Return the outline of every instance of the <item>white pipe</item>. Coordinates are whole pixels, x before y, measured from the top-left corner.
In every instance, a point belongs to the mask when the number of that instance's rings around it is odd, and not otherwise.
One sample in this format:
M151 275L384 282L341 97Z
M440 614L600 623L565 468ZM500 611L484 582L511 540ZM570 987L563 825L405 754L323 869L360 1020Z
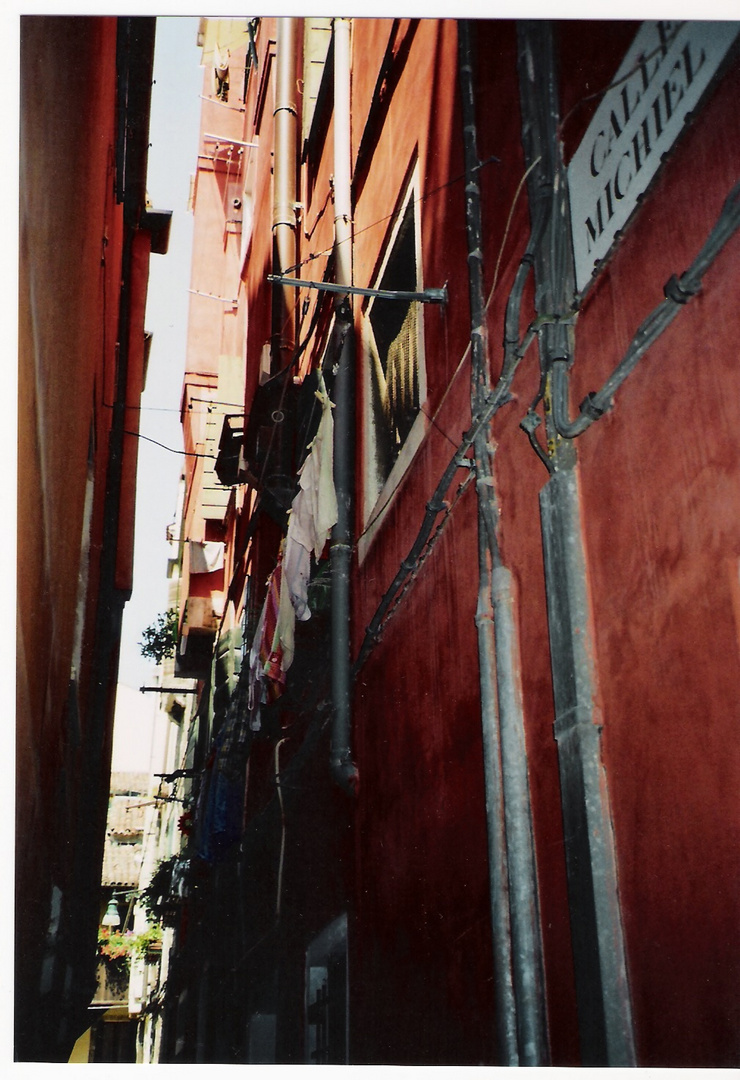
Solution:
M273 233L277 254L278 272L283 274L297 262L296 194L296 158L297 136L296 81L296 20L288 17L278 19L276 46L276 85L274 117ZM285 326L275 327L275 333L280 333L280 340L274 342L274 348L292 350L295 342L295 310L297 293L285 286L283 292L287 317ZM282 368L282 358L276 357L277 365Z
M350 20L346 18L334 18L334 171L335 277L337 284L352 285L351 204L351 151L350 128Z

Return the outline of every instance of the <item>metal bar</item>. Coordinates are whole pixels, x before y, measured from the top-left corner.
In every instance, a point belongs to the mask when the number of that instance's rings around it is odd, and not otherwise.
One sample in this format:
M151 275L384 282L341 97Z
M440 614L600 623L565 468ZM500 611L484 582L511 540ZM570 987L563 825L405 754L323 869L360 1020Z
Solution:
M238 307L238 298L230 298L224 297L194 289L188 289L189 294L197 295L202 297L216 300L222 303L226 303L234 307Z
M153 692L160 693L185 694L190 694L195 695L199 693L197 688L162 687L152 686L141 686L139 689L141 693Z
M268 275L267 280L273 283L290 286L344 294L352 294L392 300L411 301L418 301L424 303L447 303L448 296L446 286L438 289L428 289L421 292L393 291L368 288L347 285L334 282L320 282L303 280L277 275Z
M204 133L204 140L212 141L226 145L232 145L251 148L258 148L260 143L254 142L245 142L229 137L225 137L210 133Z

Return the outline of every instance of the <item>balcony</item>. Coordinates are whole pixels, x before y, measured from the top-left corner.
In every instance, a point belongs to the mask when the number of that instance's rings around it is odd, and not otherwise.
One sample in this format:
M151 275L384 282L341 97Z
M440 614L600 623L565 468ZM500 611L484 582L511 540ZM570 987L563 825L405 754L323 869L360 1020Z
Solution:
M219 623L219 615L214 609L213 597L191 596L186 600L181 628L176 663L176 676L187 678L206 678L210 667L214 643Z
M91 1002L92 1006L97 1007L127 1004L129 984L129 961L110 961L100 959L97 966L96 977L97 984L95 994Z

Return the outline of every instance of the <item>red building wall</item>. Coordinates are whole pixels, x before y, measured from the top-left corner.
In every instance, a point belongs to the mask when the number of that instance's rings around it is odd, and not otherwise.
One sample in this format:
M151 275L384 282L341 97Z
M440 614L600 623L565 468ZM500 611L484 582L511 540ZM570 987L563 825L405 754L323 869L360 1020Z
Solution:
M358 921L362 1020L356 1026L358 1060L378 1060L377 1028L384 1032L390 1060L479 1062L495 1059L487 853L475 614L477 599L477 513L474 489L469 488L452 511L451 520L357 681L354 718L361 787L357 821ZM378 603L415 539L427 502L470 421L469 325L462 146L457 88L457 46L455 22L421 22L413 40L357 210L356 280L367 283L374 260L363 252L384 242L383 223L417 144L421 170L422 251L425 286L448 285L449 303L443 310L424 305L428 399L424 410L435 419L356 575L354 621L356 650ZM557 989L550 999L553 1061L574 1061L577 1057L572 976L563 860L550 855L562 848L555 746L544 721L551 707L527 727L533 802L543 836L536 836L545 943L545 971ZM495 154L503 160L482 169L487 285L491 282L514 192L523 172L517 109L514 26L483 22L477 30L480 54L496 60L479 66L480 158ZM499 367L500 319L527 229L521 211L508 235L500 270L499 303L489 313L492 367ZM534 628L520 627L524 643L539 638L532 655L541 657L540 670L524 661L525 691L533 683L549 696L546 624L541 606ZM534 468L525 461L518 465L518 491ZM539 603L544 602L540 558L534 575ZM500 493L501 514L512 512L510 493ZM355 25L355 49L361 54L364 25ZM362 101L362 75L354 73L353 92ZM536 610L532 599L520 607L523 618ZM382 219L380 227L363 232L363 225ZM512 105L506 112L493 104L503 100Z
M145 158L154 22L141 19L123 27L117 18L25 17L21 26L20 223L19 314L16 798L16 1056L21 1060L65 1060L86 1022L86 1007L94 992L95 942L99 897L85 880L99 881L107 806L110 747L122 605L130 593L136 441L123 456L121 474L111 447L121 356L131 359L124 403L136 409L143 384L144 309L151 237L143 229L132 242L136 252L129 260L126 247L145 205L143 176L117 176L118 118L126 123L125 151L130 167L137 152ZM128 113L119 95L119 76L131 89ZM135 109L137 71L143 75L142 109ZM124 221L123 188L132 215ZM107 489L121 478L118 499Z
M726 1066L737 1062L737 890L732 868L737 839L737 757L731 735L737 716L738 633L737 452L733 438L738 419L733 345L737 330L738 238L733 238L707 275L703 289L646 355L617 395L614 409L576 441L591 655L596 673L593 718L600 727L604 803L615 839L618 918L623 929L637 1065ZM496 1029L478 646L478 506L469 470L461 467L448 493L448 515L354 681L351 748L361 777L356 801L303 793L307 809L282 819L301 839L287 844L283 958L271 971L290 1005L278 1017L277 1058L302 1061L301 963L312 936L344 910L349 914L349 1058L356 1063L471 1064L501 1061ZM448 289L446 305L422 304L426 390L422 437L379 523L370 530L363 483L367 432L362 325L367 299L352 300L357 354L357 446L351 653L355 661L373 616L417 535L428 502L471 422L469 276L456 21L398 19L352 21L353 284L373 287L392 233L393 217L414 167L423 287ZM574 1065L582 1061L577 977L566 856L572 837L565 836L539 496L549 477L519 425L541 384L537 348L531 347L491 428L501 558L513 577L551 1064ZM701 246L739 172L735 111L739 68L736 51L673 150L577 315L570 411L614 369L644 317L662 300L664 282L687 267ZM506 306L530 230L515 22L480 20L473 27L487 329L493 380L501 370ZM258 387L263 346L277 331L273 316L272 169L276 20L261 19L240 138L258 142L251 243L242 272L241 303L246 312L245 414L265 409ZM567 165L639 24L577 22L555 24L562 141ZM297 178L297 277L319 281L328 268L333 242L334 119L330 93ZM257 613L278 551L282 529L265 514L241 551L235 540L246 532L234 514L231 557L249 571ZM250 796L266 809L278 769L268 747L284 737L282 730L253 745L245 821L251 837L260 821L250 816ZM299 339L309 338L300 373L324 355L329 316L311 329L317 296L299 291ZM520 335L536 315L532 280L524 290ZM285 762L304 751L288 710ZM264 872L271 883L277 843L265 828ZM328 653L308 676L308 687L324 687L330 663ZM296 64L299 120L302 67L299 46Z
M738 720L738 538L735 526L740 490L735 432L738 419L737 371L732 361L740 246L735 235L707 274L701 294L679 315L620 390L613 412L580 441L584 520L604 721L604 758L611 785L621 891L638 1048L644 1064L729 1065L737 1061L737 996L733 988L740 959L735 932L740 898L732 870L740 823L735 791L740 763L733 734ZM704 242L740 172L737 139L729 138L740 73L736 55L723 81L681 140L584 308L579 324L574 403L599 384L625 351L635 328L661 299L663 283L687 268Z
M707 278L704 293L672 326L624 387L613 413L580 440L580 471L606 773L610 789L639 1064L727 1064L736 1057L733 981L738 959L730 942L739 899L730 873L738 819L732 796L737 765L729 731L736 720L737 543L732 524L738 501L736 455L729 441L734 403L732 358L738 239L734 239ZM452 528L435 549L358 681L354 724L362 785L358 811L358 939L378 978L375 992L360 990L373 1024L404 1043L409 1057L438 1051L438 1028L451 1000L449 988L418 1012L435 1016L417 1042L397 1004L415 972L439 964L438 988L453 982L461 926L473 946L474 902L461 899L485 888L482 815L474 627L474 500L471 492L453 512L467 519L467 541L453 547ZM525 713L553 1062L578 1061L557 765L537 493L547 478L517 425L537 388L538 372L532 359L514 380L515 401L496 418L496 476L503 556L518 585ZM680 143L579 315L572 402L601 385L673 272L683 272L703 242L739 172L734 141L726 137L737 76L737 63ZM526 235L526 200L520 199L502 252L502 232L522 173L513 26L478 23L479 153L503 159L482 171L487 286L501 255L500 279L488 322L495 372L506 296ZM444 129L455 129L454 44L435 50L428 36L445 31L422 24L407 64L420 81L399 82L357 211L356 270L372 268L366 224L377 220L399 185L416 136L423 161L426 130L446 177L460 171ZM451 440L434 431L419 452L356 578L356 643L415 535L424 504L469 417L463 384L434 418ZM445 218L432 197L424 208L425 284L448 282L450 299L442 332L437 311L425 307L427 375L433 412L464 349L466 326L462 193L450 185ZM636 27L588 26L560 28L563 114L591 88L606 85ZM437 76L432 128L427 124L429 57ZM466 771L452 770L461 746L470 746ZM422 945L434 920L433 960ZM363 76L355 72L353 91L362 102ZM399 993L381 994L391 978ZM409 958L397 944L406 932ZM455 839L447 849L445 821Z

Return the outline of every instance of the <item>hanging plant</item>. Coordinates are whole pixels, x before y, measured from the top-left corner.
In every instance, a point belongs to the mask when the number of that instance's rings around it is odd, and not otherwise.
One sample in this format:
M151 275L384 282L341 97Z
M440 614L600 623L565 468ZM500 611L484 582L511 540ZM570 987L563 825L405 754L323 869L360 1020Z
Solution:
M130 958L134 941L134 934L128 930L125 934L119 931L113 931L108 927L100 927L98 935L98 954L110 964L127 964Z
M140 892L140 900L147 912L149 918L154 922L162 922L167 916L171 915L179 902L178 898L173 894L173 873L180 862L178 856L174 855L167 859L160 861L147 887Z

